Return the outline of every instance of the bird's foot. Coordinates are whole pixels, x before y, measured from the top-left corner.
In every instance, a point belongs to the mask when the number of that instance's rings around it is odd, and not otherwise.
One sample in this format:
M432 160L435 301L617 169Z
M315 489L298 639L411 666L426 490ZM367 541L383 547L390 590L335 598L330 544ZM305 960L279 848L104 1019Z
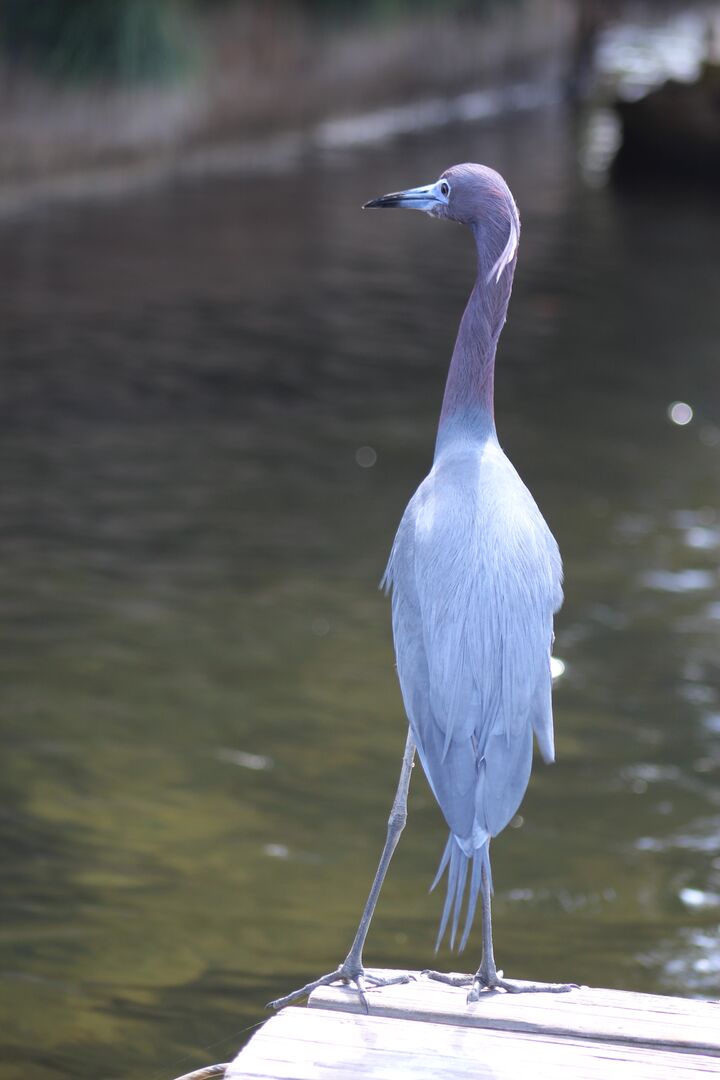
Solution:
M508 993L564 993L578 988L578 984L535 983L520 981L507 980L503 978L503 972L495 969L487 970L481 967L475 975L446 975L442 973L429 970L422 972L430 978L455 987L470 987L466 1002L473 1003L478 1002L482 991L502 990Z
M348 957L335 971L323 976L284 996L268 1003L267 1008L280 1009L310 995L315 989L335 983L342 983L348 986L354 986L366 1013L370 1013L367 995L368 989L410 982L413 977L407 973L389 977L382 977L366 972L361 962Z

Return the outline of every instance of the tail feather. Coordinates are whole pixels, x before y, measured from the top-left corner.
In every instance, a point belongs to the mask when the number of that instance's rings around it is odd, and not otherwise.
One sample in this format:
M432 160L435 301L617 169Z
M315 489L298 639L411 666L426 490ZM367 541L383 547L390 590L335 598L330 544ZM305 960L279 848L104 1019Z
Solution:
M434 879L430 887L430 891L433 891L439 883L448 864L453 847L453 836L451 832L447 842L437 871Z
M474 850L471 856L466 855L455 836L450 833L436 876L431 886L431 890L437 886L446 869L448 873L447 890L435 948L437 952L450 923L450 947L454 950L468 876L468 865L472 860L472 866L466 904L465 920L457 952L462 952L466 946L472 925L481 888L483 871L487 876L488 884L492 892L492 881L489 856L489 840Z

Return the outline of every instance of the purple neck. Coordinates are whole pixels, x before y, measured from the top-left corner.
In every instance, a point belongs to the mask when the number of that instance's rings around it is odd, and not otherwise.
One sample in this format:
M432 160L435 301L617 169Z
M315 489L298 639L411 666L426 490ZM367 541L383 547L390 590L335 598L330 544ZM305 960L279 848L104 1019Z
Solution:
M495 259L490 257L483 233L476 228L475 235L478 251L478 272L476 281L462 317L448 373L438 430L436 454L450 442L461 440L477 440L495 436L494 411L494 372L497 343L505 321L510 296L515 265L514 260L502 273L498 282L490 273Z

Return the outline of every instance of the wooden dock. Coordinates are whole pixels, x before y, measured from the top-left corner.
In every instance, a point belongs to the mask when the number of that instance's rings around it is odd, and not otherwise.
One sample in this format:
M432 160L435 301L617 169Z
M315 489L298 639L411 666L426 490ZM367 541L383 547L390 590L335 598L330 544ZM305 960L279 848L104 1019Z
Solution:
M338 986L315 990L307 1007L289 1007L267 1021L225 1071L226 1080L328 1080L400 1080L404 1077L491 1080L679 1080L720 1075L720 1003L583 987L562 995L485 993L477 1004L467 1005L464 991L434 982L417 972L414 982L369 991L370 1015L364 1014L355 992Z

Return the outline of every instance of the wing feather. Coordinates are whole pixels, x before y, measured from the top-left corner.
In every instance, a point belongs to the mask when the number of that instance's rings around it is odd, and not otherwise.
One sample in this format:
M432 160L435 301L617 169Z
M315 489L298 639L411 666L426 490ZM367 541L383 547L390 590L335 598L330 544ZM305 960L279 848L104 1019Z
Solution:
M552 615L561 601L561 568L557 546L524 484L495 442L482 447L440 458L409 504L397 534L385 579L393 588L393 629L403 698L425 772L452 832L468 855L504 827L517 810L529 780L533 729L544 757L552 759L549 653L552 639Z

